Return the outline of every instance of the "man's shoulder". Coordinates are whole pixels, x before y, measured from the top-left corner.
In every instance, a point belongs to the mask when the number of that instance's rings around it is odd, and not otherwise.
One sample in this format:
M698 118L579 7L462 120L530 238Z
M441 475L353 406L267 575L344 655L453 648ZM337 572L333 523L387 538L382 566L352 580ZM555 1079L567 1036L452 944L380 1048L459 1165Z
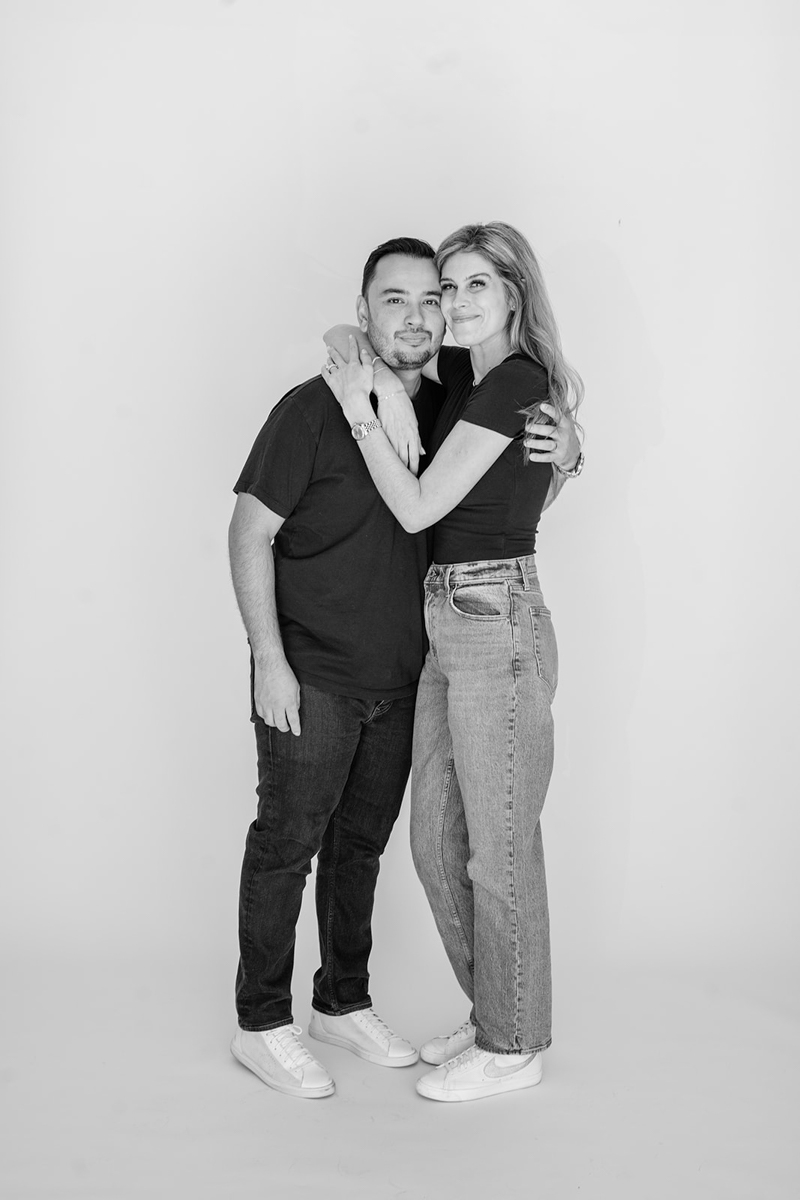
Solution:
M312 413L318 410L326 410L330 408L331 401L335 402L330 390L319 375L292 386L275 404L270 415L280 409L285 412L291 410Z
M329 389L319 375L294 386L277 401L268 414L264 428L275 430L282 426L293 428L298 427L306 427L315 437L319 437L333 414L339 413L339 406Z

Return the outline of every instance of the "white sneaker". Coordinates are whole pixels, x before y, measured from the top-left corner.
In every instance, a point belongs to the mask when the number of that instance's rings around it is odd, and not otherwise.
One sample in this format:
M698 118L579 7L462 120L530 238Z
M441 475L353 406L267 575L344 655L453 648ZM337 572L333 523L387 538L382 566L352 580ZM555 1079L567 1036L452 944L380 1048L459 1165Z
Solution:
M420 1077L416 1085L417 1092L424 1097L439 1101L456 1102L473 1100L534 1086L540 1082L542 1075L542 1056L540 1052L523 1055L497 1055L472 1046L444 1065Z
M417 1050L405 1040L394 1033L370 1007L349 1013L331 1016L312 1009L311 1018L308 1031L310 1036L320 1041L345 1048L369 1062L393 1068L409 1066L417 1062L419 1057Z
M460 1054L474 1044L476 1031L474 1024L469 1019L453 1033L435 1037L424 1043L420 1050L420 1057L423 1061L435 1065L441 1065Z
M299 1039L300 1027L293 1025L285 1025L272 1030L260 1032L238 1029L229 1047L235 1058L271 1087L283 1093L304 1098L319 1098L331 1095L335 1089L334 1081L323 1066L310 1053Z

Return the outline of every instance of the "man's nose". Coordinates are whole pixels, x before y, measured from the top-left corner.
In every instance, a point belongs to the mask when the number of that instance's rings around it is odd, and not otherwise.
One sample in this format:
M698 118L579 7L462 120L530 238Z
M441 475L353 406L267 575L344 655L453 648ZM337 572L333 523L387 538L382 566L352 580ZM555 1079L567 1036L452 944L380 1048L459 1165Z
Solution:
M410 304L406 316L406 324L415 327L423 324L423 314L420 305Z

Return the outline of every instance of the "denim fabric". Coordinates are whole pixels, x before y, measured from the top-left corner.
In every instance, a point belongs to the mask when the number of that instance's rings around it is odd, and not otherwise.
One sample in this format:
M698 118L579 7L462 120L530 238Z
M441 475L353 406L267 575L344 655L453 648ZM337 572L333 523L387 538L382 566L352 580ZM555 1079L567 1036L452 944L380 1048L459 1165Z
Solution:
M258 816L248 831L240 887L239 916L240 960L235 990L240 1027L250 1030L265 1030L292 1023L291 983L297 918L312 859L318 853L316 902L322 965L314 976L313 1007L330 1016L369 1007L368 960L371 948L371 919L380 859L399 811L410 768L414 697L377 701L334 695L301 683L301 736L280 732L253 715L258 755Z
M551 1042L551 983L548 910L540 818L554 761L551 703L557 683L557 649L551 618L540 589L533 555L524 558L430 567L425 586L425 613L430 646L417 695L412 784L412 854L451 964L465 993L472 1000L477 1046L498 1053L529 1052L545 1048Z

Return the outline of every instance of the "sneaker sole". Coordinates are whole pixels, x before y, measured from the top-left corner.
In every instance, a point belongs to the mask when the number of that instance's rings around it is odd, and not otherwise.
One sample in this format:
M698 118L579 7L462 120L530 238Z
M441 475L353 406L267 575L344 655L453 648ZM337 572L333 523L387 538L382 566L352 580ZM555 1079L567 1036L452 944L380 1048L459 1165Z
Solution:
M307 1035L318 1041L343 1048L364 1060L376 1065L392 1068L398 1068L411 1066L417 1063L419 1059L419 1054L416 1050L412 1055L396 1058L374 1054L355 1045L346 1039L316 1030L309 1026Z
M464 1091L453 1089L445 1090L426 1083L424 1075L417 1081L416 1088L419 1095L432 1100L446 1102L466 1102L502 1094L535 1086L541 1081L542 1075L541 1070L537 1076L523 1078L509 1077L504 1080L490 1081L481 1086Z
M266 1073L254 1062L245 1055L232 1043L230 1048L233 1056L237 1061L257 1076L270 1087L284 1094L295 1096L301 1098L322 1098L332 1095L335 1090L335 1082L319 1087L305 1087L280 1083Z

